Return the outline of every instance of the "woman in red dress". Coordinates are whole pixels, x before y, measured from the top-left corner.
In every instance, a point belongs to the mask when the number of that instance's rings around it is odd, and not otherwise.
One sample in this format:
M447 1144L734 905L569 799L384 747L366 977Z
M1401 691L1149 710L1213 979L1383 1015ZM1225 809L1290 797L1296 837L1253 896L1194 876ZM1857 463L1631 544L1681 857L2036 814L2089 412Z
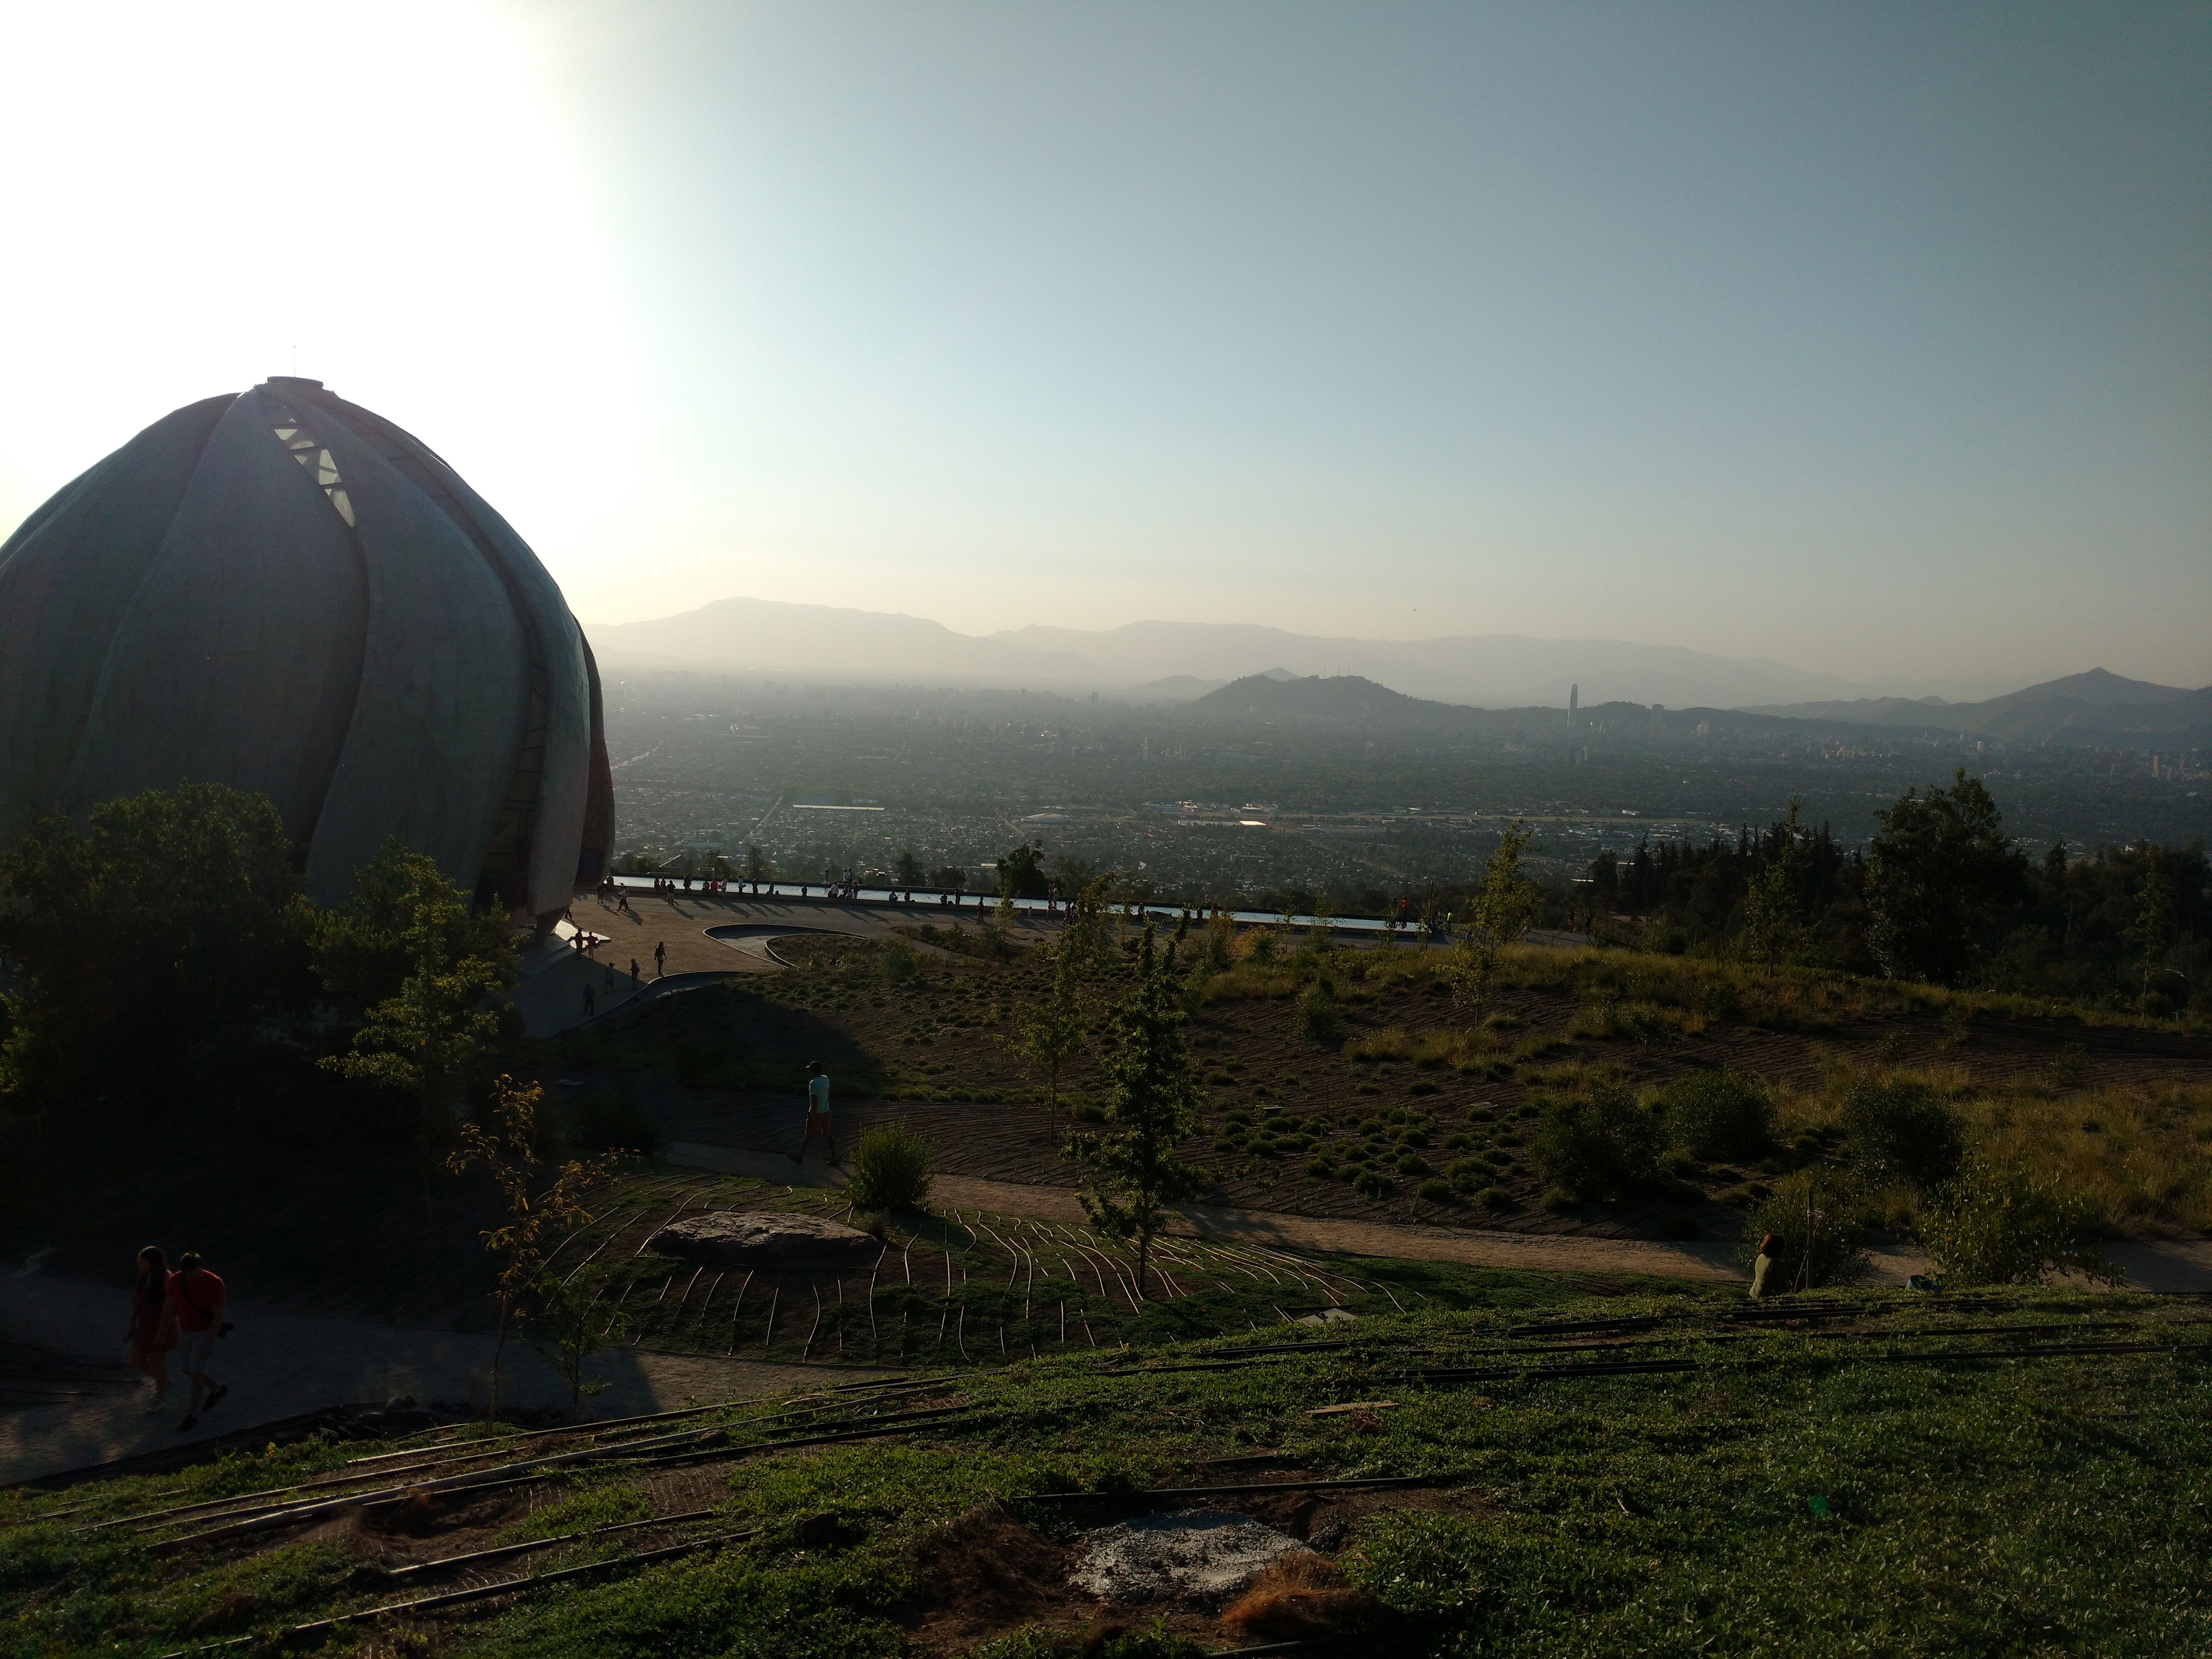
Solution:
M144 1414L155 1415L163 1408L168 1389L167 1354L177 1346L177 1330L165 1291L170 1270L164 1252L157 1246L149 1245L137 1255L137 1276L132 1290L131 1321L126 1334L131 1364L151 1381L155 1390Z

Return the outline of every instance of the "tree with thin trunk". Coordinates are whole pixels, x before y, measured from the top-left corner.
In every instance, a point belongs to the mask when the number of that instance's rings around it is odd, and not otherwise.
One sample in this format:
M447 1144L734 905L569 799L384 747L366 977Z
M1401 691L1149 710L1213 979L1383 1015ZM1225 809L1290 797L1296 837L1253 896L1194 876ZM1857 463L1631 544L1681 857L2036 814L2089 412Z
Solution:
M1045 1081L1048 1092L1048 1139L1055 1133L1058 1093L1061 1077L1068 1063L1083 1053L1087 1034L1083 989L1084 952L1078 939L1064 935L1050 947L1055 961L1050 986L1032 1003L1016 1030L1017 1049Z
M540 1085L519 1085L504 1074L494 1083L485 1124L466 1123L460 1126L460 1147L448 1158L448 1166L457 1176L479 1165L488 1170L505 1204L505 1220L479 1235L498 1267L493 1295L497 1310L496 1336L490 1375L488 1416L497 1418L504 1346L510 1330L523 1319L522 1302L541 1285L546 1231L551 1228L572 1229L591 1219L580 1203L585 1194L608 1178L611 1160L568 1161L554 1171L550 1181L541 1185L543 1167L536 1156Z
M1447 969L1458 1000L1477 1006L1486 995L1504 946L1518 939L1536 911L1540 896L1522 869L1534 834L1517 819L1505 832L1486 865L1482 879L1462 915L1463 931L1454 947Z
M1196 1129L1200 1092L1180 1030L1185 1018L1174 975L1174 948L1157 951L1154 925L1147 921L1141 936L1133 982L1109 1018L1109 1092L1104 1130L1073 1138L1066 1154L1086 1166L1081 1200L1092 1224L1109 1237L1136 1242L1138 1294L1146 1295L1150 1246L1164 1227L1168 1206L1196 1195L1206 1183L1202 1171L1176 1156L1178 1148Z

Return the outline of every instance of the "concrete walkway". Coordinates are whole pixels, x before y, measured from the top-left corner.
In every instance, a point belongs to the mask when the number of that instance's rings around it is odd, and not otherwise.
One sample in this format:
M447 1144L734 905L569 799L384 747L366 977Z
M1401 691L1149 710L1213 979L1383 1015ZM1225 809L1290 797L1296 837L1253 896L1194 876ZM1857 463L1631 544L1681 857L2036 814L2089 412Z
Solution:
M240 1301L229 1310L237 1330L220 1344L214 1372L232 1391L191 1436L175 1432L187 1396L172 1364L171 1404L155 1418L141 1414L151 1391L143 1384L127 1396L94 1390L81 1398L0 1413L0 1485L215 1436L337 1404L377 1402L407 1395L422 1401L484 1402L494 1342L487 1334L409 1328L349 1319L278 1312ZM610 1385L585 1407L589 1416L619 1417L869 1376L866 1370L657 1353L625 1348L598 1355L588 1370ZM127 1297L117 1287L36 1274L0 1279L0 1334L63 1353L120 1361ZM516 1406L568 1405L567 1387L526 1340L509 1340L503 1362L502 1399Z
M1747 1277L1735 1264L1733 1243L1604 1238L1348 1221L1209 1206L1175 1206L1180 1233L1266 1243L1289 1249L1404 1260L1445 1261L1483 1267L1566 1273L1650 1276L1740 1283ZM933 1182L932 1205L1082 1224L1085 1219L1078 1198L1070 1189L940 1175ZM2127 1271L2130 1287L2163 1292L2212 1292L2212 1241L2195 1239L2108 1244L2106 1257ZM787 1155L697 1142L676 1142L663 1150L665 1160L686 1167L754 1176L788 1185L832 1188L845 1185L847 1172L817 1162L796 1166ZM1896 1286L1931 1267L1925 1255L1907 1247L1874 1247L1872 1283Z

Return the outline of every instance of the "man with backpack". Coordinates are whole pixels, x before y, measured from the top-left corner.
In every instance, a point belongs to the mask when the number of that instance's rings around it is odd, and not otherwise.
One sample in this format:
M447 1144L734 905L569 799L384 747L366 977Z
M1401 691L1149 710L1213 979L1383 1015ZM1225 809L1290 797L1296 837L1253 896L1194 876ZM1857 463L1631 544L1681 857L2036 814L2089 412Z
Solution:
M177 1351L182 1372L191 1380L191 1394L187 1414L177 1430L185 1433L196 1427L203 1411L212 1409L228 1392L228 1386L216 1382L207 1370L216 1342L233 1328L225 1317L228 1297L222 1279L204 1267L199 1254L187 1251L180 1256L179 1270L170 1275L166 1285L170 1316L178 1334Z

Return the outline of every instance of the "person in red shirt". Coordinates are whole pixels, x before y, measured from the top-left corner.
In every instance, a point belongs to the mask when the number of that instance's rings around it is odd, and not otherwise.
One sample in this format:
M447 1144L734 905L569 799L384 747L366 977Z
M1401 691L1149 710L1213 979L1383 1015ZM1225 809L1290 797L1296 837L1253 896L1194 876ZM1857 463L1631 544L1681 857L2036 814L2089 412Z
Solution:
M180 1368L191 1382L189 1411L177 1431L186 1432L197 1426L201 1412L210 1409L228 1393L228 1386L216 1382L207 1371L216 1342L230 1328L225 1319L227 1293L222 1279L204 1268L198 1253L187 1251L179 1257L179 1270L167 1278L168 1316L179 1335L178 1349Z

